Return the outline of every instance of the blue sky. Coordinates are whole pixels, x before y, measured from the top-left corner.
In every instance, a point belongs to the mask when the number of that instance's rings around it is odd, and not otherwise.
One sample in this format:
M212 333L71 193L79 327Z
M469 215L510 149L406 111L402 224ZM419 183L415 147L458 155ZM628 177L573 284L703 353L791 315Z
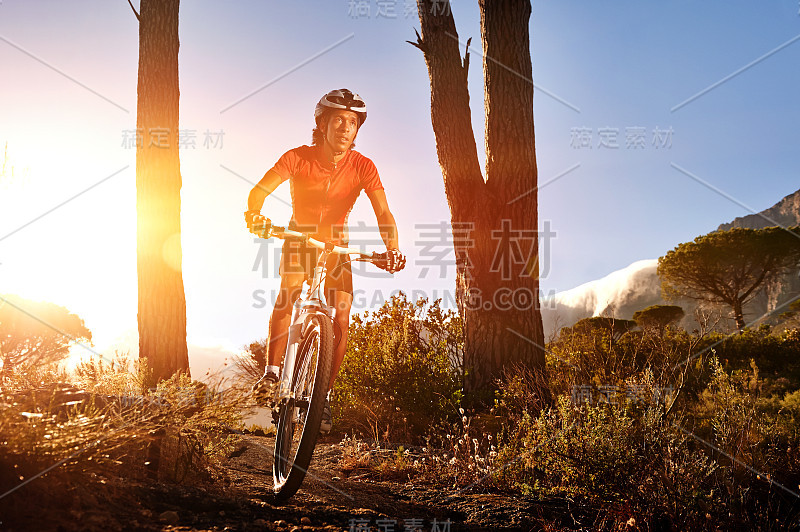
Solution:
M798 189L800 46L800 7L797 1L743 2L602 2L534 1L531 25L540 216L555 233L542 260L544 294L571 288L643 259L652 258L731 219L766 208ZM349 86L368 102L370 116L358 139L358 149L376 161L412 265L394 279L361 279L363 308L398 289L439 298L453 291L454 268L422 270L422 226L449 220L430 121L428 77L421 52L406 43L420 24L403 0L387 3L395 12L379 13L378 1L215 2L198 0L182 2L180 24L181 127L197 144L182 151L184 268L190 343L234 348L263 335L270 307L259 308L259 297L277 288L277 277L252 271L259 250L241 223L248 190L286 149L309 142L314 102L329 89ZM1 0L0 5L0 144L8 144L7 170L0 183L0 291L62 303L85 317L100 347L135 329L135 150L122 146L124 135L135 128L138 29L126 0L37 1ZM478 2L455 1L452 7L461 39L473 38L470 84L475 134L482 147L483 107ZM288 220L288 186L267 201L264 211L276 220ZM350 222L375 223L367 200L360 199ZM637 137L644 141L635 147L626 145Z

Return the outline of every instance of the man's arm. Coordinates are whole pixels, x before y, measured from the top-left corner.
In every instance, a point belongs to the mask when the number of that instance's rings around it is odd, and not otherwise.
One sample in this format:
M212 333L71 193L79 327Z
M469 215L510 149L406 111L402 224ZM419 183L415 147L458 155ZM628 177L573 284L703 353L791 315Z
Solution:
M282 177L276 172L270 169L264 176L255 186L251 191L248 197L248 211L260 212L266 197L270 195L282 182Z
M386 195L384 190L381 189L366 193L371 202L379 226L379 230L387 249L398 249L398 233L395 220L388 206Z

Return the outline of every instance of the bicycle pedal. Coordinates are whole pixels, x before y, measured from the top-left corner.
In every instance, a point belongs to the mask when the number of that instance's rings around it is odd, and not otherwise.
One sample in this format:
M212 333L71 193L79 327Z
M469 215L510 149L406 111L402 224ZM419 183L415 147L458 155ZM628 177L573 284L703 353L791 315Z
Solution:
M252 390L253 396L257 404L271 409L275 404L280 382L276 376L272 375L262 377L253 387Z

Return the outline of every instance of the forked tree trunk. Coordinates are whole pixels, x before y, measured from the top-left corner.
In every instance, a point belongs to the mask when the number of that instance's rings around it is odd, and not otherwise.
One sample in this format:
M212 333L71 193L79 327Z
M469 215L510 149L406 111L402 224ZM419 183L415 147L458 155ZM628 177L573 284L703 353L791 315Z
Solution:
M178 80L178 22L179 0L141 0L140 11L137 129L142 142L137 147L137 168L136 172L137 204L138 321L140 358L147 359L156 381L167 378L177 372L189 372L186 332L186 310L182 272L180 214L180 197L181 181L178 144L179 85Z
M526 367L540 377L541 400L549 400L545 373L544 338L538 295L537 172L534 147L533 102L528 26L531 9L529 0L480 1L486 114L486 178L482 175L471 125L467 81L469 52L461 59L459 41L449 4L432 0L417 0L422 32L414 45L423 50L430 77L432 123L452 221L457 262L457 302L466 330L465 365L467 389L473 391L485 388L506 369L518 364Z

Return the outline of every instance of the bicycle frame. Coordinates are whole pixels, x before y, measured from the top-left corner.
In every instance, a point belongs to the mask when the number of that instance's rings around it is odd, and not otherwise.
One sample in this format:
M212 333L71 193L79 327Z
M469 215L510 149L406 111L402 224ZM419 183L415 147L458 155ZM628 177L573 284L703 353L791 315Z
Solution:
M335 308L328 305L324 292L323 283L327 269L326 265L328 257L332 254L357 255L361 258L370 258L359 249L339 246L314 239L303 233L279 227L272 226L271 236L296 238L322 251L315 266L313 276L305 296L301 295L293 304L290 327L288 332L287 347L284 355L280 381L275 399L275 404L279 404L286 399L296 399L291 388L291 383L295 368L297 353L307 320L305 318L313 314L321 313L331 320L335 318Z

